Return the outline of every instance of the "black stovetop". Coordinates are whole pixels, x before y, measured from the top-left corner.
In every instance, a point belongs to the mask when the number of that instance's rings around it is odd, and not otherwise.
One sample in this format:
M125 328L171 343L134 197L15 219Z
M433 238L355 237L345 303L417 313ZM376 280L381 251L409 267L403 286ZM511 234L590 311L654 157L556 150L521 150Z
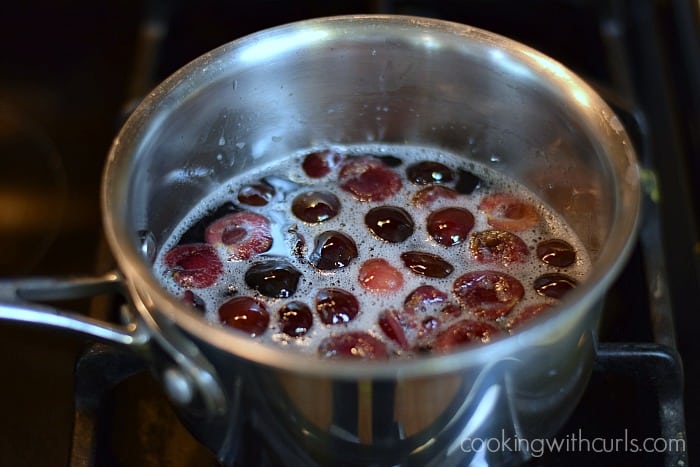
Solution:
M601 333L601 348L591 383L580 405L557 439L573 443L572 436L607 439L683 438L690 448L700 436L700 403L694 395L700 389L698 329L700 244L698 238L700 167L700 46L697 3L690 0L390 0L344 1L204 0L199 2L115 0L104 2L32 0L4 5L0 20L0 37L5 45L0 66L0 150L6 165L0 177L0 275L88 274L112 265L101 238L98 200L101 171L110 142L129 108L156 83L198 55L247 33L298 19L346 13L402 13L439 17L487 29L526 43L561 61L595 86L620 115L632 137L645 173L645 219L638 244L627 267L608 295ZM0 466L74 465L171 466L214 465L213 457L197 444L178 422L158 386L132 357L56 331L0 322L0 360L6 373L0 392ZM579 448L548 453L531 461L531 466L570 465L677 465L688 460L684 453L632 453L630 448L601 452ZM260 456L253 434L239 465L274 465L274 458ZM66 304L74 309L100 317L108 313L101 300ZM96 458L83 445L95 439ZM74 424L74 395L81 410Z

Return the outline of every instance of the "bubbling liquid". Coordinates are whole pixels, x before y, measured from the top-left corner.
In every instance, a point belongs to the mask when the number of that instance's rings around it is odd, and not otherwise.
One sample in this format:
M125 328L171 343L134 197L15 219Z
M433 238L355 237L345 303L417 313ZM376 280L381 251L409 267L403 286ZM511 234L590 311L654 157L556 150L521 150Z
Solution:
M565 292L585 279L592 265L585 249L567 224L523 186L483 165L441 151L411 146L361 145L356 146L308 149L253 172L240 174L203 199L175 229L155 259L154 270L165 289L194 307L214 326L232 327L234 332L246 332L254 339L303 353L316 353L324 357L395 358L425 352L444 352L463 345L480 345L499 335L513 333L525 321L559 302Z

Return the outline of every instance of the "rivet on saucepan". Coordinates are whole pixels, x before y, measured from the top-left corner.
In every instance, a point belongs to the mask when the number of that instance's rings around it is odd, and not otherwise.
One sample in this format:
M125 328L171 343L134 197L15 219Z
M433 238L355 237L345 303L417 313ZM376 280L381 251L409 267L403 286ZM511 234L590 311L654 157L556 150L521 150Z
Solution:
M194 389L189 378L178 369L172 367L165 370L163 374L163 383L165 392L174 403L182 405L190 404L194 397Z
M154 234L150 231L146 230L140 230L138 234L140 242L140 248L141 252L144 256L150 263L154 262L156 254L156 242Z

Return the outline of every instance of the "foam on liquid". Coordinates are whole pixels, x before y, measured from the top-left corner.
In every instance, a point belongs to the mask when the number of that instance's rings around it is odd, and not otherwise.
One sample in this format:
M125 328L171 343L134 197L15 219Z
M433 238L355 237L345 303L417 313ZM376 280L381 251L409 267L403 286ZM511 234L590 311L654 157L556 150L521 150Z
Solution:
M385 342L390 350L400 353L398 347L384 335L377 323L378 314L389 307L400 309L407 295L420 285L431 285L448 294L450 301L455 301L452 288L455 279L468 271L489 269L508 273L521 281L526 293L511 312L511 317L530 304L557 301L539 296L531 286L536 277L548 272L562 272L579 282L583 281L591 266L586 250L567 224L524 187L487 167L454 155L432 149L406 146L364 145L332 148L343 154L393 155L404 162L394 170L402 176L402 189L393 196L380 202L359 202L337 185L337 169L321 179L310 178L304 173L301 163L308 153L328 148L311 148L251 173L240 174L203 199L175 229L158 254L154 268L164 287L176 296L181 297L185 289L174 281L163 261L165 253L176 246L184 232L210 211L227 202L234 201L238 188L255 180L265 179L276 188L276 194L268 205L260 207L240 205L243 209L264 215L272 222L273 244L269 251L245 261L229 261L224 247L219 250L225 268L219 282L208 288L193 290L205 302L206 318L215 326L220 326L217 313L219 306L234 295L249 295L265 301L270 317L268 332L254 338L304 352L315 353L320 341L331 333L359 330L366 331ZM449 206L459 206L467 209L474 215L475 223L471 233L492 229L486 222L486 216L477 210L478 202L486 195L500 192L511 193L535 205L542 220L534 228L516 233L530 249L529 260L522 264L511 264L506 268L498 264L481 264L469 257L468 240L450 247L437 244L426 231L426 219L430 212ZM439 162L455 170L461 168L478 176L482 181L480 187L471 195L461 195L455 200L439 200L429 207L414 208L409 201L423 187L412 184L406 179L405 168L413 163L427 160ZM284 256L302 275L295 295L285 299L264 297L244 283L244 275L249 266L268 256ZM357 243L358 257L346 267L330 271L320 271L306 261L317 235L328 230L342 231ZM403 207L412 215L416 231L403 243L390 243L375 237L364 224L364 216L369 209L384 205ZM314 298L319 288L337 287L352 293L360 302L360 311L353 321L341 325L325 325L319 319L314 306ZM318 224L306 224L291 213L291 202L297 194L314 189L329 191L335 194L341 202L341 209L336 217ZM357 280L359 267L368 258L384 258L403 273L404 284L398 292L386 295L367 292ZM403 265L399 254L407 251L427 251L437 254L454 266L455 270L445 279L437 279L414 274ZM278 311L284 304L296 300L306 303L314 314L314 324L305 336L291 337L281 332L278 321ZM538 242L551 238L565 239L575 248L577 259L574 264L562 270L548 265L538 259L534 250ZM306 242L303 259L291 254L296 238L288 232L293 225ZM443 321L440 329L445 329L451 322ZM466 318L464 313L453 321Z

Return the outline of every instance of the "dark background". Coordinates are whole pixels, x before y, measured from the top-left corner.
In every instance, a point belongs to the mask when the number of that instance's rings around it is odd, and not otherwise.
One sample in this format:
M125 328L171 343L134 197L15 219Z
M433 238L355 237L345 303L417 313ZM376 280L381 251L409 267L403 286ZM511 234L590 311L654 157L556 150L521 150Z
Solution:
M0 173L0 271L3 276L85 274L95 271L100 218L99 209L100 173L109 144L115 133L130 71L133 66L134 42L142 9L137 2L33 1L4 3L0 8L0 156L3 168ZM0 323L0 466L66 466L71 437L73 372L75 357L83 343L82 339L59 332L21 325ZM65 305L87 313L89 302Z

